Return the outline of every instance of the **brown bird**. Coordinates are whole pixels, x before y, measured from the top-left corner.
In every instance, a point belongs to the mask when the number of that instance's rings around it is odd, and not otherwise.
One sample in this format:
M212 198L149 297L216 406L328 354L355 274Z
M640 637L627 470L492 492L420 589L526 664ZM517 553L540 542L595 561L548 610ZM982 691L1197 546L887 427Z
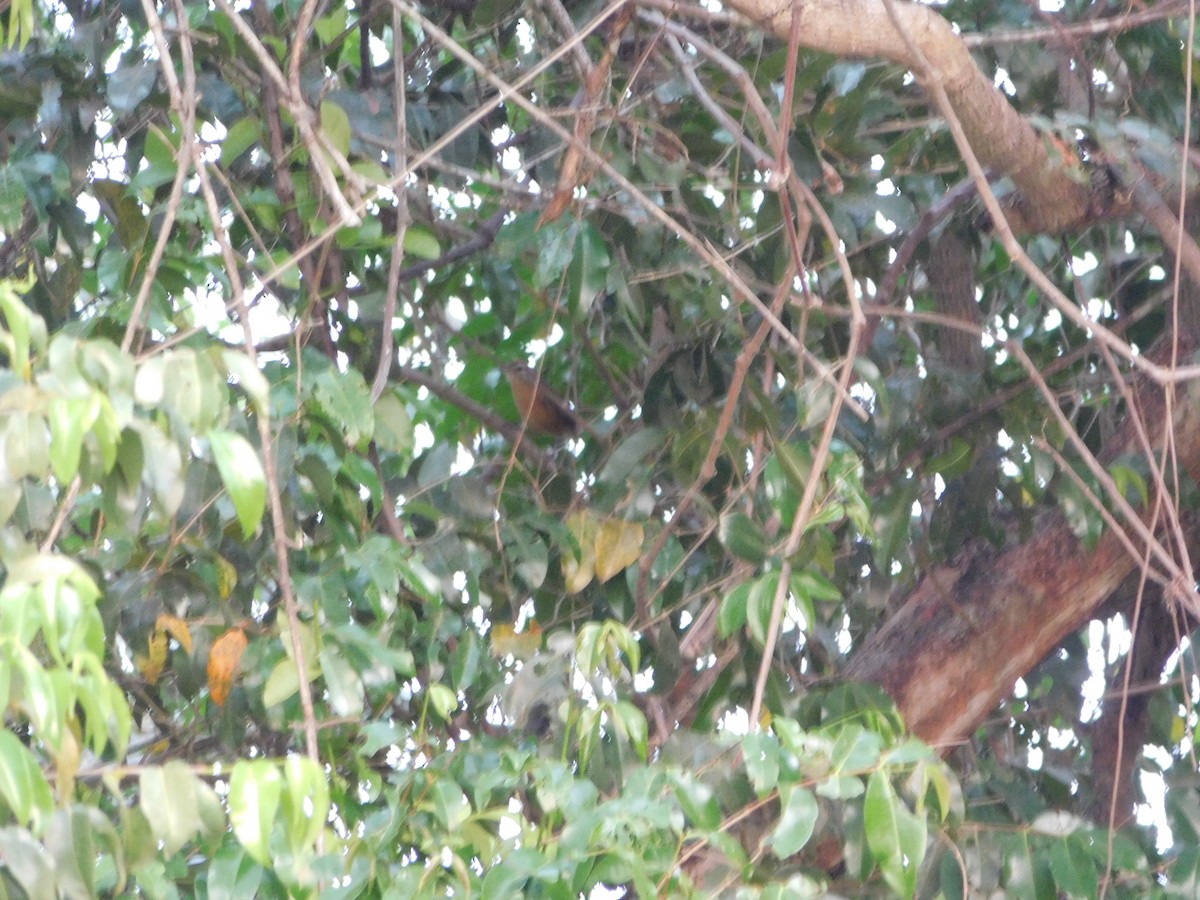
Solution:
M508 380L516 407L526 430L532 434L554 437L563 437L577 434L580 428L580 422L564 401L555 395L542 381L538 372L521 363L512 363L503 369Z

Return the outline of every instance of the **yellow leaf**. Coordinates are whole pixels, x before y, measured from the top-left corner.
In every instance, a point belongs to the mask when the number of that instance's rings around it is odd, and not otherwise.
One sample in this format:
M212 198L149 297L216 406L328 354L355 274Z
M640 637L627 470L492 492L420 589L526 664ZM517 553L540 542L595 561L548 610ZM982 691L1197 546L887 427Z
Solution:
M565 523L578 548L565 546L561 559L561 564L566 591L571 594L580 592L590 583L594 576L596 559L596 536L598 529L598 522L592 514L586 511L579 511L568 516Z
M221 601L227 600L231 594L238 581L236 568L225 558L218 554L216 560L218 595Z
M1171 739L1174 744L1179 744L1183 739L1186 733L1186 722L1182 717L1177 716L1172 720L1171 731Z
M193 644L188 625L184 620L178 617L164 613L159 615L156 621L156 630L164 632L174 638L187 653L191 654L193 650Z
M227 700L240 666L241 659L248 643L244 632L239 627L227 631L214 643L210 651L207 669L209 690L213 700L219 706L223 706Z
M641 524L615 519L609 519L602 523L595 540L596 576L604 583L633 563L639 558L644 540L644 530Z
M491 630L491 645L493 654L499 657L511 655L519 659L528 659L541 648L542 630L539 624L531 621L523 632L517 633L514 625L506 623L495 623Z
M55 755L55 774L56 786L61 797L69 797L73 796L76 775L79 769L82 751L77 732L79 726L72 720L63 731L61 743Z
M157 625L151 632L147 639L148 651L146 655L138 655L136 661L143 676L149 684L154 685L161 675L167 660L169 640L167 632Z

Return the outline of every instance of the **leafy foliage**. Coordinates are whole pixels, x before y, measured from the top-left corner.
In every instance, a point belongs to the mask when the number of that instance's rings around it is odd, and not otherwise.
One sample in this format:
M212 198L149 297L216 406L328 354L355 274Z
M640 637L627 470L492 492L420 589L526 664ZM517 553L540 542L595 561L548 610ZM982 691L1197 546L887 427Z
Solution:
M1082 686L1117 672L1130 612L1088 626L1022 680L1009 703L945 758L912 736L883 690L839 678L846 663L922 577L970 542L1014 546L1056 507L1091 546L1107 531L1098 481L1045 401L1051 395L1086 448L1098 452L1128 411L1118 380L1085 329L1050 310L968 202L928 238L957 229L971 257L972 349L986 349L982 372L952 364L927 266L908 265L869 346L858 346L857 304L875 301L900 241L963 175L962 161L926 97L897 66L787 48L722 12L550 4L194 4L10 4L0 59L0 567L0 690L7 716L0 738L0 877L5 893L47 896L604 896L895 894L902 896L1191 896L1200 863L1189 644L1152 700L1143 769L1167 785L1158 827L1108 828L1088 734L1098 715ZM979 65L1006 75L1012 105L1053 133L1088 139L1173 175L1188 110L1181 32L1171 19L1082 38L1071 49L987 36L1035 24L1029 4L950 1L940 11L980 38ZM1164 330L1172 277L1162 236L1132 217L1064 237L1027 235L1024 250L1047 275L1143 353ZM558 443L525 432L503 370L529 362L588 426ZM1158 496L1151 460L1114 459L1107 472L1133 505ZM783 118L798 194L782 189L770 127ZM1086 116L1067 99L1085 70L1092 103ZM1057 20L1090 18L1096 4L1067 3Z

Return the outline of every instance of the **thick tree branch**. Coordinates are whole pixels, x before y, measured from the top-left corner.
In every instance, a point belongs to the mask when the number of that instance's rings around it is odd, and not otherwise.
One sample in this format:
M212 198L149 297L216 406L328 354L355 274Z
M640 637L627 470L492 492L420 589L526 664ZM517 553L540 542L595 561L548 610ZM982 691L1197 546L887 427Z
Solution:
M1008 694L1016 678L1030 671L1046 654L1089 619L1138 564L1121 536L1109 529L1092 549L1083 545L1057 510L1041 515L1031 539L999 551L983 540L969 544L952 564L932 569L902 606L851 660L846 677L878 683L895 699L910 728L927 742L944 747L964 739ZM1160 436L1173 427L1181 467L1193 471L1200 462L1200 385L1189 384L1174 407L1174 419L1168 423L1163 391L1142 377L1134 389L1148 432ZM1127 421L1111 442L1106 460L1139 446L1133 425Z
M1021 196L1007 216L1014 231L1064 231L1080 225L1092 218L1089 187L1072 178L1062 159L1053 155L1040 135L1010 104L977 65L950 23L929 7L907 2L894 4L901 24L939 74L951 103L983 165L1011 176ZM804 46L841 56L885 58L919 73L922 69L891 22L882 0L813 0L796 4L769 0L732 0L729 6L770 29L778 38L788 39L793 14L799 17L800 41Z

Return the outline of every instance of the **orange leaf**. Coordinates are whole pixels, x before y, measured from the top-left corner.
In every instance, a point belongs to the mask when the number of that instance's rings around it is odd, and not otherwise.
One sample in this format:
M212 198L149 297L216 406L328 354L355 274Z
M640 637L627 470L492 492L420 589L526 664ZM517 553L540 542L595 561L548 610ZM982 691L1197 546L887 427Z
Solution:
M219 706L223 706L228 698L234 680L240 667L240 662L248 642L244 632L239 627L229 630L214 642L210 651L207 669L209 690L213 700Z

